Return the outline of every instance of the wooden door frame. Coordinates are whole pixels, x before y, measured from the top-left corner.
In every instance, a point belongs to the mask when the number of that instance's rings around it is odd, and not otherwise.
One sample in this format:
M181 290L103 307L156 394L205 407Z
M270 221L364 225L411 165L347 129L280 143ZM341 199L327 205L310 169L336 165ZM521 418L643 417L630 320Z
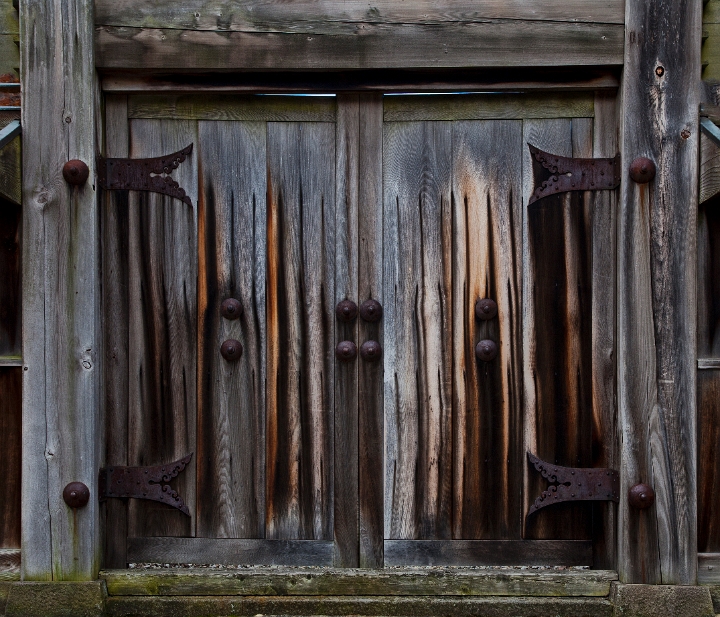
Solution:
M617 566L622 582L696 584L697 578L695 391L695 232L697 201L698 94L700 75L701 3L684 0L626 0L624 15L601 27L560 20L553 26L520 18L516 32L526 33L521 45L510 51L504 46L514 33L493 23L474 23L459 37L456 23L443 28L420 20L409 29L411 39L397 37L398 29L388 28L385 38L337 36L340 46L330 45L334 38L296 33L282 36L161 29L142 38L121 33L123 24L101 24L95 37L95 2L88 0L24 0L20 6L23 109L23 377L22 577L26 580L86 580L95 578L102 558L100 511L95 491L97 472L103 459L102 384L104 350L100 322L98 207L94 179L94 160L103 143L97 132L101 107L96 69L225 70L266 70L488 67L555 65L623 65L621 150L624 166L638 156L651 156L659 167L655 182L641 189L624 176L619 207L618 260L618 398L623 492L618 523ZM655 508L641 512L629 509L625 491L637 481L649 481L658 493ZM74 513L62 502L62 490L69 481L84 481L92 490L89 506ZM61 177L62 164L73 157L86 161L92 178L84 187L70 188ZM402 39L413 42L399 54L390 53ZM607 32L590 50L583 40ZM542 5L561 16L560 2ZM570 41L559 52L558 40ZM207 46L211 38L224 46Z

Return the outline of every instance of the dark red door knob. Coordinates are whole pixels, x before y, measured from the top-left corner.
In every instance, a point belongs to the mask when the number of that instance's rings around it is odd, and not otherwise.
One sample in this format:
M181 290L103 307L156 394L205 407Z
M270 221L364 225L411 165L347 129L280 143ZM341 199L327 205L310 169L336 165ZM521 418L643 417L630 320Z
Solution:
M491 361L496 358L498 351L497 345L494 341L485 339L487 340L482 340L477 344L475 352L478 359L485 362Z
M345 362L351 361L356 358L357 354L357 348L355 344L351 341L341 341L336 347L335 353L338 360Z
M489 298L488 298L478 300L475 306L475 314L478 319L483 320L489 320L494 318L498 312L498 307L496 302Z
M242 344L238 341L234 339L228 339L222 343L220 351L224 359L230 362L237 361L242 356L243 350Z
M368 362L372 362L376 361L380 359L382 355L382 350L381 346L378 342L370 340L363 343L360 349L360 354L363 360Z
M365 301L360 305L359 312L362 319L367 322L377 322L382 318L383 312L382 305L376 300L370 299Z
M346 299L338 303L336 307L336 315L339 320L343 322L351 322L356 319L358 312L358 308L355 302Z
M241 317L243 313L243 309L242 305L239 300L232 298L228 298L222 302L221 307L221 312L222 316L228 319L232 320L237 319Z

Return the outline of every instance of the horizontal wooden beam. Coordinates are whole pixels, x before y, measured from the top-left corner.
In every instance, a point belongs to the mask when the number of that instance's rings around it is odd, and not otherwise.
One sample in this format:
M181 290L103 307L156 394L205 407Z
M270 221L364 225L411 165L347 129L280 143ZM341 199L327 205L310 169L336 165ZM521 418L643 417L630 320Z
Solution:
M553 540L497 541L487 540L425 541L421 540L384 540L385 566L407 565L418 566L432 566L524 565L529 566L560 565L573 566L592 565L592 545L591 541Z
M99 69L138 69L239 71L244 70L306 70L412 68L621 65L623 60L624 29L622 24L560 22L520 20L494 20L472 23L378 25L371 22L347 32L329 33L259 32L229 31L220 27L213 30L191 30L100 25L96 30L96 62Z
M720 585L720 553L698 553L698 567L697 582L701 585Z
M617 573L610 571L592 571L588 570L538 571L504 569L460 569L446 568L355 569L345 568L250 568L214 570L181 568L113 570L101 572L100 576L106 583L109 595L211 596L218 595L375 596L531 596L535 597L604 596L609 595L611 582L617 580Z

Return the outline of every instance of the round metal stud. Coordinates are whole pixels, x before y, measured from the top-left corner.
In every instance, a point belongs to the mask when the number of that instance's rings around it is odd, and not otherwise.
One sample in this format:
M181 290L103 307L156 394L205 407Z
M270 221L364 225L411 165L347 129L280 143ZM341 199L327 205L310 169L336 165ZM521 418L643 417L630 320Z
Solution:
M356 319L358 312L358 308L355 302L346 299L338 303L336 307L336 315L339 320L343 322L351 322Z
M76 186L81 186L85 184L89 176L89 169L86 163L78 159L74 159L66 162L63 167L62 171L64 179L70 184Z
M370 340L363 343L360 349L360 354L362 359L368 362L374 362L378 360L382 357L382 350L381 346L377 341Z
M236 299L232 298L228 298L222 302L221 307L221 312L222 316L228 319L232 320L240 318L243 314L243 307L240 301Z
M478 300L475 306L475 315L480 320L489 320L494 318L498 312L498 307L496 302L489 298L487 298Z
M359 312L362 319L367 322L377 322L382 318L383 312L382 305L376 300L370 299L365 301L360 305Z
M228 339L222 343L220 351L224 359L230 362L237 361L242 356L243 350L242 344L238 341L234 339Z
M480 341L477 345L475 350L476 356L480 361L489 362L496 358L498 351L497 345L494 341L487 339Z
M336 346L335 353L337 359L343 362L347 362L351 361L355 359L357 355L357 348L355 344L351 341L342 341Z
M655 164L651 159L644 157L638 157L630 164L630 175L633 181L640 184L647 183L654 179L656 172L656 168Z
M68 506L73 509L85 507L89 501L90 495L89 489L83 482L72 482L67 484L63 491L63 499Z
M655 498L655 494L653 488L646 484L641 483L634 486L629 489L628 498L630 506L636 509L646 509L653 505Z

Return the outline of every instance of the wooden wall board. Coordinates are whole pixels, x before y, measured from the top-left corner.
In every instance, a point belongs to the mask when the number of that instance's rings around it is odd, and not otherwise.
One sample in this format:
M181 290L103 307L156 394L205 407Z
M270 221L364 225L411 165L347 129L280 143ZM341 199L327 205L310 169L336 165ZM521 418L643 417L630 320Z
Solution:
M22 110L23 148L23 315L22 574L24 580L95 579L102 555L98 500L92 498L86 508L72 513L61 498L64 486L72 480L95 486L104 443L100 412L103 351L100 321L101 317L99 211L94 183L71 188L62 177L61 168L68 159L79 158L88 164L91 179L95 176L96 120L94 105L96 90L94 46L93 42L94 4L91 0L76 0L71 11L60 11L58 5L40 0L21 2L22 90L25 98Z
M711 369L697 371L698 447L698 539L697 550L702 553L713 553L720 552L720 514L717 503L717 496L720 484L720 458L718 452L720 445L720 371Z
M720 193L720 148L709 138L705 135L701 133L700 140L700 153L699 192L698 203L702 204L709 199Z
M704 361L715 358L720 358L720 199L715 198L707 201L701 205L698 211L697 240L697 287L698 291L697 314L697 353L699 360Z
M0 199L0 359L21 361L21 241L22 229L21 224L22 214L20 206Z
M181 30L161 26L149 28L99 25L96 29L97 66L101 69L226 70L318 70L337 69L475 67L621 65L623 60L623 24L611 24L510 20L471 23L451 22L440 27L430 24L399 24L391 27L368 23L359 28L354 25L338 33L248 32L219 29L207 30Z
M21 515L21 458L22 372L22 367L1 367L0 372L0 496L0 549L20 549Z
M384 118L385 122L398 121L482 120L507 119L556 118L561 109L564 117L590 118L594 116L594 93L566 92L565 93L479 94L411 96L395 95L384 97Z
M640 186L625 177L620 189L618 247L618 402L620 435L634 435L621 441L621 486L631 486L641 481L652 485L656 494L655 508L639 511L630 508L626 495L621 494L618 524L618 570L622 583L696 584L697 576L697 526L696 355L696 252L699 131L698 120L702 4L684 1L627 0L626 9L625 78L621 95L621 156L626 165L641 155L652 158L658 167L655 181ZM663 32L663 36L647 36L648 32Z
M410 4L396 0L381 0L370 7L359 0L352 0L330 5L316 0L303 0L287 5L265 0L253 0L240 6L225 0L204 0L197 2L162 0L147 4L138 4L132 0L99 0L96 4L96 24L103 25L146 27L162 27L192 30L213 30L220 27L229 31L335 33L342 28L348 29L367 24L387 24L424 23L439 25L451 22L471 22L489 20L512 20L555 21L624 24L624 6L622 0L609 0L592 4L579 0L566 1L550 0L538 5L522 0L491 0L480 5L468 0L457 2L437 2L422 0Z
M156 562L172 564L237 564L303 566L332 566L334 554L334 544L332 540L269 540L221 538L129 537L128 542L128 559L133 562Z
M192 206L173 198L155 193L133 191L129 193L128 250L129 311L128 346L129 377L128 465L155 465L174 461L196 450L197 366L196 342L197 314L197 165L195 157L189 157L172 174L192 199ZM157 502L132 499L129 504L128 534L133 535L193 535L196 521L195 471L197 459L192 462L173 483L190 510L191 517ZM129 155L134 158L152 157L174 152L198 141L196 122L157 120L131 120L130 125Z
M22 163L21 138L22 137L18 136L0 150L0 197L6 199L15 204L19 205L21 201L21 167Z
M268 123L267 299L267 381L266 538L271 539L308 539L327 540L333 537L334 382L336 360L329 350L334 349L335 213L335 126L331 123Z
M266 272L266 128L263 122L199 121L197 151L202 157L199 173L198 232L198 323L197 327L198 415L197 465L198 473L197 536L244 538L265 537L265 444ZM228 362L220 354L221 344L228 339L238 339L243 347L242 358L236 362ZM221 303L228 298L238 299L244 308L242 318L234 320L221 318Z
M698 585L720 585L720 553L706 553L700 552L698 555Z
M304 121L317 122L334 122L336 112L336 102L334 96L296 97L211 94L177 95L144 95L138 94L129 98L128 114L130 118L162 118L202 120L217 120L257 122L300 122Z

